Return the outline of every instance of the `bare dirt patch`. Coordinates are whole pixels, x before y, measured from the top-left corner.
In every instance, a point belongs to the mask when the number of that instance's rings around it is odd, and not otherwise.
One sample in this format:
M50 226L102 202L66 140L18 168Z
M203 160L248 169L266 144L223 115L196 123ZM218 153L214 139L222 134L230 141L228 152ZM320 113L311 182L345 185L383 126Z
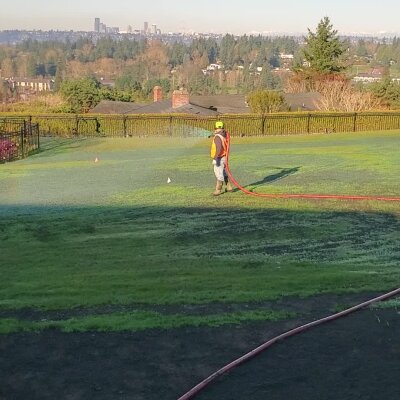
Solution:
M276 335L310 320L309 315L289 321L254 323L237 326L225 326L217 328L194 328L148 331L133 333L90 333L68 334L57 331L47 331L42 333L16 334L0 337L0 400L95 399L174 400L215 370ZM203 400L250 399L254 400L277 399L380 400L385 398L400 399L400 315L396 309L380 310L368 309L309 331L277 344L258 357L219 380L197 398Z

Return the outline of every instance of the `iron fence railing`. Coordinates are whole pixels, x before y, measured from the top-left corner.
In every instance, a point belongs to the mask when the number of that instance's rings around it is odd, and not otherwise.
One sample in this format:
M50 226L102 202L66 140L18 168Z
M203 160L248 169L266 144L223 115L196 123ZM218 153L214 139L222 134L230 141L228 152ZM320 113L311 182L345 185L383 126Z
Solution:
M40 148L40 138L39 125L36 123L32 123L23 118L0 118L0 162L12 161L18 159L26 157L34 151Z
M70 114L54 115L36 115L20 117L13 117L2 124L18 124L21 120L27 123L38 123L42 134L50 136L62 136L69 137L80 136L89 137L93 136L106 137L151 136L171 136L180 137L193 136L204 137L210 135L217 119L223 120L232 136L252 136L275 135L305 134L339 132L354 132L372 130L381 130L400 129L400 112L360 113L316 113L299 113L269 114L265 116L250 114L220 115L216 117L209 117L173 114L145 115L76 115ZM2 123L0 115L0 129Z

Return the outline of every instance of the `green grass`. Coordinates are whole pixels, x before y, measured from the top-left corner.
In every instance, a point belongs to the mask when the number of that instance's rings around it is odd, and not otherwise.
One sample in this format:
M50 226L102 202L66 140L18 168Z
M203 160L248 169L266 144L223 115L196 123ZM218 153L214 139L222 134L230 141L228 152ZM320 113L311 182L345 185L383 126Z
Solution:
M215 198L211 196L214 180L208 153L209 141L204 139L131 138L127 139L44 140L43 152L24 160L0 166L0 312L24 309L59 310L109 305L142 305L232 303L255 302L287 296L310 296L323 293L344 293L388 290L399 286L400 276L400 204L395 202L268 199L249 197L237 192ZM232 146L231 169L239 182L258 193L300 193L400 195L400 132L395 132L235 139ZM137 329L143 318L136 314L113 314L44 323L3 318L3 333L51 327L63 329ZM148 327L161 328L201 323L196 318L163 316L150 313L143 319L150 321ZM232 321L223 314L202 317L211 324ZM254 318L250 311L243 321Z
M371 306L372 308L379 309L383 309L392 308L399 309L400 307L400 297L398 297L396 298L382 302L376 303Z
M155 312L149 312L139 311L128 313L116 313L108 315L99 315L65 319L65 320L22 321L14 318L6 318L0 319L0 334L5 334L19 332L40 332L49 329L59 329L65 332L81 332L92 331L105 332L128 331L132 332L150 329L167 329L184 327L189 326L205 326L214 327L261 321L276 321L290 318L295 316L295 313L281 312L268 311L252 311L221 314L200 316L174 315L165 315Z

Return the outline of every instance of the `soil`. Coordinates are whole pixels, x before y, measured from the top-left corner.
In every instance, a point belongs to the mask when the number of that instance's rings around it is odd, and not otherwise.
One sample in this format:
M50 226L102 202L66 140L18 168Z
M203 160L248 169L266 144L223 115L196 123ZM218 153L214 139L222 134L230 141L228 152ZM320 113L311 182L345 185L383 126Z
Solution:
M332 307L333 299L318 300L320 310L312 319L306 312L302 317L286 321L254 323L237 326L226 326L215 328L204 327L169 330L155 330L132 333L63 333L55 330L39 333L0 335L0 400L7 400L88 400L92 399L175 400L203 379L223 366L276 335L321 316L324 303ZM339 320L321 326L276 344L259 356L216 381L195 398L201 400L266 400L351 400L358 399L369 400L400 399L400 312L395 309L374 310L366 309Z

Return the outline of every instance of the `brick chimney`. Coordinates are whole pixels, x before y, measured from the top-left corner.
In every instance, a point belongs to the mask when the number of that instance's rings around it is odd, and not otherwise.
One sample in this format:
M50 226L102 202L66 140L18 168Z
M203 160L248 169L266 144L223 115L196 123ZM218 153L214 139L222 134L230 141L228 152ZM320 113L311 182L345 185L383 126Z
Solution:
M163 95L162 87L160 86L155 86L153 89L154 102L157 102L162 101Z
M172 95L172 108L178 108L185 105L189 104L189 94L185 89L181 89L179 90L175 90Z

